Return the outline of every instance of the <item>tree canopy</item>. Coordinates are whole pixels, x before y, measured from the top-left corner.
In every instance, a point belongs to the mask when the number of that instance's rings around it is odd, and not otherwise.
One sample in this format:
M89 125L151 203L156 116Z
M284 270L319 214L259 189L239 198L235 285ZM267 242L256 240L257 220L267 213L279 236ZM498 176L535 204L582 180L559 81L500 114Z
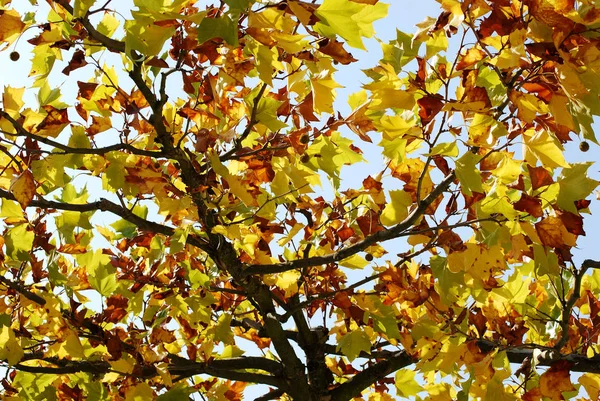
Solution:
M600 263L575 253L598 182L587 175L598 167L586 151L597 144L592 119L600 113L600 9L592 0L440 0L439 13L418 24L416 32L401 32L391 42L376 41L373 22L388 17L388 5L378 0L223 0L212 4L190 0L133 0L133 9L116 0L30 0L31 5L3 0L0 9L0 47L17 67L30 70L27 86L13 82L2 88L0 112L0 363L6 371L0 390L4 400L240 400L249 387L260 383L261 400L325 401L414 399L419 400L538 400L597 399L600 392ZM349 50L373 47L359 88L346 99L336 99L340 76L356 60Z

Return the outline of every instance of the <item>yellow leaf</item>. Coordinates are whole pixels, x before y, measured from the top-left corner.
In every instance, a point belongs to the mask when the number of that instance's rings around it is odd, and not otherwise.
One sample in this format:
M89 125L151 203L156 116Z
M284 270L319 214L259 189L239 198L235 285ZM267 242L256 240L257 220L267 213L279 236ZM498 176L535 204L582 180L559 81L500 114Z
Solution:
M343 260L339 263L341 266L346 267L352 269L361 269L365 267L369 264L363 257L357 254Z
M154 399L154 393L151 387L146 383L144 382L139 384L134 387L130 387L126 393L125 401L143 401L150 400Z
M412 198L407 192L400 190L393 190L389 192L391 200L385 207L380 217L381 223L386 226L391 226L399 223L405 219L408 215L408 208L412 203Z
M521 172L521 162L513 159L513 154L507 153L496 169L492 170L492 174L500 179L502 183L507 184L511 183L517 180Z
M18 363L23 357L24 353L12 329L7 326L3 326L0 332L0 359L7 361L9 365L14 365Z
M600 375L598 374L586 373L580 377L578 381L585 389L591 399L593 400L598 398L600 394Z
M333 102L336 94L335 89L343 87L331 78L326 79L320 76L311 79L311 83L313 95L313 107L315 112L320 113L333 113Z
M568 164L565 159L562 151L556 143L555 141L546 131L542 130L532 134L531 131L524 133L523 137L525 144L524 160L533 166L537 165L536 160L540 161L544 167L554 168L559 167L568 167Z
M403 397L408 397L413 396L424 390L423 387L419 384L415 377L417 373L413 370L403 369L397 372L395 376L395 383L398 394Z
M25 26L21 19L20 15L14 10L10 9L11 10L4 10L0 16L0 42L3 42L3 46L12 43L16 38L23 30Z
M36 184L35 184L32 172L30 170L26 170L13 182L10 188L10 192L12 193L23 209L24 209L30 204L34 197L36 192Z
M285 292L285 296L288 297L298 292L298 280L300 277L300 272L295 270L291 270L278 274L276 281L276 286Z

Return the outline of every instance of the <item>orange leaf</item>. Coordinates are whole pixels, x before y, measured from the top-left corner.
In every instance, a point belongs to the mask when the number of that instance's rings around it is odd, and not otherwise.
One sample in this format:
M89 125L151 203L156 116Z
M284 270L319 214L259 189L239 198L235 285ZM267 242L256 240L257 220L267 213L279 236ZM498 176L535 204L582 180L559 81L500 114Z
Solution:
M470 48L464 56L462 56L461 60L456 66L456 70L459 71L471 66L472 66L483 59L485 57L486 53L479 49L475 48Z
M550 216L535 224L535 227L542 244L550 247L557 248L563 247L565 244L561 229L563 225L562 221L557 217Z
M336 61L342 64L346 65L351 63L357 61L352 55L343 48L343 43L332 39L325 39L319 42L319 51L323 53L332 57Z
M575 389L570 380L569 363L564 361L560 361L553 364L540 378L540 391L542 396L548 397L555 401L559 401L564 400L562 393L575 390Z
M36 192L36 185L33 176L32 172L30 170L26 170L13 182L10 188L10 191L22 207L24 209L30 204L33 199Z

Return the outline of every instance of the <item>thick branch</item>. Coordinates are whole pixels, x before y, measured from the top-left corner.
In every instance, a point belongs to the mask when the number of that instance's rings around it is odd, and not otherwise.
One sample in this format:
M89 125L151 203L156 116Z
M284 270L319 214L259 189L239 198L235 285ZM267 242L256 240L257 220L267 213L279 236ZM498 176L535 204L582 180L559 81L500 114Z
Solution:
M570 363L569 370L573 372L591 373L600 374L600 354L590 358L584 355L578 354L562 354L555 350L551 349L546 349L536 361L536 366L550 366L558 361L565 361ZM523 348L515 347L503 349L506 353L508 358L511 363L520 364L527 358L534 360L534 348ZM489 352L498 346L494 343L488 340L478 340L477 344L482 351Z
M16 282L10 280L0 275L0 282L15 291L19 293L29 300L42 306L46 304L46 300L40 296L32 292L26 288L23 284Z
M28 207L39 207L45 209L54 209L80 212L101 211L108 211L134 224L141 230L169 236L173 235L174 229L164 225L150 221L138 216L129 210L115 203L103 198L95 202L80 204L74 204L52 201L41 198L31 201ZM207 244L195 236L188 236L187 243L206 251L208 250ZM16 200L13 194L0 188L0 198L11 200Z
M97 148L77 148L66 145L48 138L36 135L28 131L7 113L3 110L0 109L0 117L4 118L9 121L16 131L14 134L6 133L7 135L22 136L61 150L61 154L65 154L103 155L110 152L117 151L126 151L133 154L141 156L157 157L164 157L163 153L159 151L150 151L137 148L130 144L123 143Z
M403 368L413 363L412 359L404 350L389 358L378 362L357 374L349 381L341 385L330 392L331 397L331 401L344 401L349 400L360 395L363 390L395 371Z
M448 188L455 178L455 173L452 172L426 197L420 202L415 210L402 222L388 229L377 232L354 244L326 256L322 256L299 259L288 262L274 264L256 265L250 265L245 270L246 275L259 274L274 274L296 269L326 264L340 261L349 257L377 243L400 237L422 217L428 207Z
M281 370L281 365L275 361L259 357L242 357L227 359L215 359L208 363L200 363L176 356L172 356L168 369L171 375L183 377L190 377L201 374L206 374L216 377L230 380L265 384L278 387L286 387L280 378L276 376ZM25 354L22 360L27 361L37 360L56 366L33 366L29 364L18 363L13 368L30 373L61 374L70 374L82 372L86 373L103 374L112 371L110 364L104 361L76 361L51 357L45 358L39 353ZM159 373L151 366L147 366L143 371L142 375L149 378ZM267 371L276 375L268 375L244 371L244 369L261 370Z
M92 39L100 43L104 46L109 50L113 52L124 53L125 51L125 43L117 40L112 39L101 33L97 31L93 25L86 16L79 19L79 20L85 28L89 34ZM55 2L61 6L69 13L73 16L73 9L69 3L69 0L55 0Z

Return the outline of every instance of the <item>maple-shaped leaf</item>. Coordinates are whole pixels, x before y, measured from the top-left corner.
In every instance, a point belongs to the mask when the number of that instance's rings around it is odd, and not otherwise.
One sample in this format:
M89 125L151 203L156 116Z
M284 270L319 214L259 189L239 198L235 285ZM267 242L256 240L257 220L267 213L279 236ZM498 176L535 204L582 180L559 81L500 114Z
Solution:
M351 361L357 358L361 352L370 353L371 346L371 342L367 334L361 329L356 329L346 334L339 340L337 348Z
M332 57L336 61L344 65L357 61L352 55L343 48L343 43L339 42L334 39L326 39L319 42L319 51L323 53Z
M563 233L562 229L564 226L561 220L558 217L550 216L545 218L539 222L535 224L536 231L543 245L551 247L558 248L565 246L565 240L563 237Z
M370 38L374 35L373 22L387 15L388 5L383 3L377 3L373 5L356 3L350 0L325 0L316 11L315 15L319 18L319 22L315 26L316 31L330 38L334 38L338 35L345 39L350 46L361 49L365 49L364 45L362 41L362 37Z
M417 394L425 389L423 387L416 378L416 372L412 370L406 369L402 369L397 372L395 376L395 384L398 395L406 398L417 395Z
M542 206L541 208L542 203L539 198L533 197L523 193L520 199L513 205L516 210L522 211L527 213L534 217L538 218L543 216Z
M542 396L550 398L553 401L558 401L565 400L561 393L574 391L575 389L570 379L571 375L569 369L571 363L564 361L557 361L540 377L539 385L540 391Z
M0 14L0 42L5 43L11 43L22 32L25 27L18 12L12 9L2 10L2 14Z
M563 169L560 177L558 181L560 188L557 200L557 204L561 209L575 213L577 211L575 202L584 199L590 195L594 190L598 186L599 182L588 177L587 172L592 163L577 163L568 168Z
M30 204L34 197L36 192L37 187L32 173L29 169L24 171L14 180L10 187L10 191L21 206L24 209Z

